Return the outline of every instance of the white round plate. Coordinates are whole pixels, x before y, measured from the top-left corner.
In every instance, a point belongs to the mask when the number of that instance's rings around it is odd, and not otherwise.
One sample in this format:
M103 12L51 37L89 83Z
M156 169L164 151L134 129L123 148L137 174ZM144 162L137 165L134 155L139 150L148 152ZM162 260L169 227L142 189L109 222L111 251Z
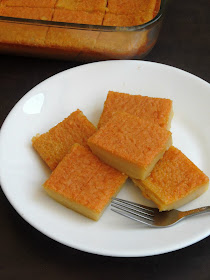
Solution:
M43 133L62 120L79 107L95 126L99 119L108 90L156 97L169 98L173 100L174 116L172 122L173 144L179 148L203 171L210 177L210 112L209 108L210 100L210 85L199 78L188 73L172 67L156 63L140 61L107 61L84 65L60 73L46 80L27 93L16 105L9 114L2 127L0 137L0 172L2 189L10 202L16 210L25 220L42 233L65 245L85 251L102 255L126 257L145 256L159 254L179 249L197 242L210 234L210 214L205 214L187 219L170 228L150 228L121 216L111 211L109 206L98 222L93 221L64 207L53 200L44 192L42 185L51 173L31 146L31 138L38 133ZM128 180L118 197L152 206L152 203L143 198L139 189ZM210 204L210 190L197 199L181 208L182 211Z

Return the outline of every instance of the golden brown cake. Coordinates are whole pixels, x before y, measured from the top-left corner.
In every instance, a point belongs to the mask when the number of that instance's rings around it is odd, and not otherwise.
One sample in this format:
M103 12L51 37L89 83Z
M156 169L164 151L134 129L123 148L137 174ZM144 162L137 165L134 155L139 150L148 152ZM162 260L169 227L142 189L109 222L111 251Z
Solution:
M87 140L94 132L95 134L96 129L93 125L83 114L80 110L77 110L68 117L47 132L41 135L38 135L32 138L32 144L35 149L50 168L51 170L55 169L58 164L62 159L69 151L73 144L78 143L82 145L87 146Z
M107 12L104 17L103 24L105 26L133 26L140 25L144 23L149 21L151 19L143 15L142 16L132 15L125 15L127 14L120 15Z
M156 0L156 4L154 10L153 17L155 17L158 13L160 9L161 4L161 0Z
M72 54L73 58L77 56L82 50L91 49L95 44L97 38L100 33L96 31L90 32L85 30L56 28L50 27L46 37L45 43L47 47L54 48L64 50L68 50ZM53 21L61 22L76 23L97 25L101 25L104 17L104 13L97 11L92 13L84 11L75 11L59 9L55 9L53 17Z
M0 22L0 42L2 43L22 45L28 45L38 47L45 45L45 38L47 33L48 27L44 27L40 28L39 26L26 25L20 24L15 24ZM51 20L53 13L53 9L47 8L36 8L14 7L6 7L2 6L0 9L0 16L14 17L21 18L27 18L41 20Z
M49 179L44 183L44 187L48 194L54 199L65 206L85 216L94 220L98 220L109 203L112 197L116 196L127 178L127 177L115 169L103 163L95 156L92 153L89 149L79 145L78 143L72 146L71 150L63 159L52 173Z
M107 123L88 139L88 144L94 154L106 163L133 178L140 179L145 179L150 173L159 159L163 156L164 152L170 147L172 143L171 132L170 132L156 124L137 117L124 112L117 112Z
M147 13L147 14L151 13L151 15L152 15L156 7L156 4L157 0L128 0L130 1L122 0L108 0L108 10L110 13L119 14L140 14L143 12Z
M202 171L179 150L173 146L168 149L165 153L163 158L158 161L150 175L146 180L139 180L133 179L133 181L142 191L145 195L156 203L160 211L170 210L173 209L178 208L187 203L198 197L206 191L208 187L209 179Z
M107 4L107 0L78 0L58 0L56 4L56 8L59 8L72 10L83 11L92 12L96 11L105 12L105 9Z
M116 111L123 111L151 121L153 121L158 124L162 127L166 128L170 128L171 121L173 113L172 106L172 102L170 99L160 98L155 98L146 96L136 95L132 95L124 93L109 91L107 98L105 102L103 111L99 121L98 128L104 125L112 116Z
M144 30L136 32L128 32L124 31L120 32L101 32L96 41L95 45L91 48L89 53L95 58L99 60L103 59L109 59L113 58L118 59L128 59L133 57L140 52L142 52L146 45L147 39L147 30ZM124 25L122 21L123 16L117 16L116 20L108 19L115 21L115 26ZM133 20L133 22L133 24L136 24L135 20L128 19L127 17L126 22L130 25ZM106 21L102 25L107 25L111 24Z
M42 8L54 8L57 0L0 0L1 4L10 7L25 7Z
M50 27L23 24L0 22L0 49L5 52L12 51L26 55L30 54L48 57L55 57L63 59L71 59L87 61L92 60L100 60L116 58L117 59L127 59L147 53L155 43L155 39L150 41L148 34L149 30L139 30L135 32L118 32L100 32L100 29L93 30L89 29ZM126 1L106 0L44 0L0 0L0 8L10 8L10 10L0 12L0 16L6 16L42 20L91 25L122 26L132 26L141 24L151 20L157 13L159 8L160 0L136 0ZM47 10L43 10L40 16L40 9L35 12L29 9L35 9L46 8L51 9L49 17Z
M94 12L80 11L75 10L71 11L72 10L55 9L55 11L53 17L53 21L73 23L85 24L100 25L102 24L104 13L99 11Z

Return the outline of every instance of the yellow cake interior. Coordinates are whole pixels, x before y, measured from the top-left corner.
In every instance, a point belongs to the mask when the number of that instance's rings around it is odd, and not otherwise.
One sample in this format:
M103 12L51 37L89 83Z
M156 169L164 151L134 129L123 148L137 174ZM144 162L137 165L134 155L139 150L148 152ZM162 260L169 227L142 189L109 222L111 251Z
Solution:
M150 173L158 161L163 155L166 150L172 145L172 140L171 133L164 128L162 128L158 125L124 112L118 112L102 127L88 139L88 144L94 154L107 164L111 166L133 178L144 180Z
M71 209L85 216L94 220L98 220L101 216L107 206L109 205L111 198L117 195L127 178L127 177L115 169L102 162L87 148L78 144L74 144L69 152L61 161L48 179L44 184L44 188L49 195L58 202Z

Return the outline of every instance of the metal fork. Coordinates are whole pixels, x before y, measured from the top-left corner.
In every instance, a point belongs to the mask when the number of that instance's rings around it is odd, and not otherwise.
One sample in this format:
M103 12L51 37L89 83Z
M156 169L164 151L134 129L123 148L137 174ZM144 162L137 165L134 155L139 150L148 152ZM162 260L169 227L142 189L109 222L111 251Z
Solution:
M179 221L187 217L199 214L206 212L210 212L210 206L207 206L187 211L182 212L184 211L173 210L161 212L160 213L158 209L145 206L125 200L117 198L113 198L111 204L112 207L111 210L119 214L136 221L147 225L153 227L167 227L175 224Z

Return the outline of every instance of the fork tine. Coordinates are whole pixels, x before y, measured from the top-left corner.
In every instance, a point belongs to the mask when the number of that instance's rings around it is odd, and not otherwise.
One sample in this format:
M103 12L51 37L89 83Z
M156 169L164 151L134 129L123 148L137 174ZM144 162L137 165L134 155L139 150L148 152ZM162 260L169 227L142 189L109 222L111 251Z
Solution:
M113 202L118 201L124 204L134 206L147 212L147 213L151 212L149 213L154 213L156 210L156 208L151 208L153 207L146 206L136 203L128 201L123 199L117 198L112 198L112 200Z
M117 213L123 216L131 219L138 222L151 226L154 226L152 222L148 220L146 220L143 218L137 218L131 215L121 211L115 209L111 209L112 211Z
M115 201L112 201L112 205L114 206L118 205L119 206L124 206L125 211L127 209L129 209L135 211L136 213L145 214L145 217L149 217L147 216L153 217L154 215L155 214L151 211L145 208L136 206L134 203L134 205L131 203L126 203L117 201L113 200Z
M148 216L151 214L147 215L149 214L143 212L143 211L139 209L135 209L134 207L129 207L131 206L119 204L115 202L113 202L112 201L111 206L124 211L131 214L136 216L138 217L145 218L143 219L148 220L153 221L153 220L152 216Z

